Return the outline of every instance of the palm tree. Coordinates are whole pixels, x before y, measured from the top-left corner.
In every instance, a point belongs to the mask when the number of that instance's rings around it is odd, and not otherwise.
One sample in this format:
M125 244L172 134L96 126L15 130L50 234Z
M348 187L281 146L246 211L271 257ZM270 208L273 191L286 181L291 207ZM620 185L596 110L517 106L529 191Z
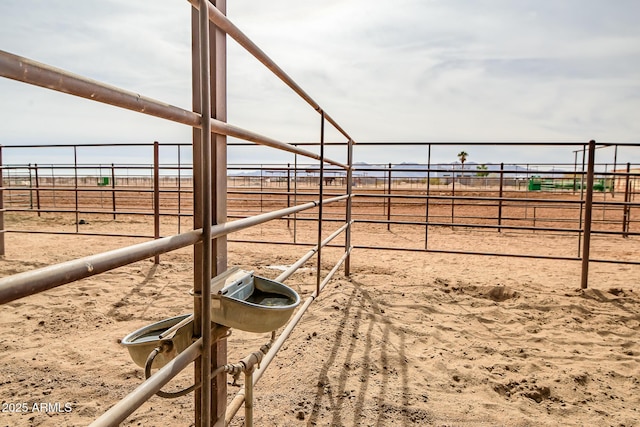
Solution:
M457 154L457 156L459 159L461 163L461 177L463 174L464 164L467 159L468 155L468 153L464 151L461 151L461 152Z

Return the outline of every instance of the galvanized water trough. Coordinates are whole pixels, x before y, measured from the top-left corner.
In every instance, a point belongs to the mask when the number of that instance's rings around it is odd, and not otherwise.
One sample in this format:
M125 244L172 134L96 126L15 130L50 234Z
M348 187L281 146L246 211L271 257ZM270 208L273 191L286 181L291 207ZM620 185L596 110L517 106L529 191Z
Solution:
M235 267L212 279L211 284L211 318L213 323L249 332L262 333L274 331L286 323L300 302L300 297L294 290L281 283L255 275L251 272ZM154 357L151 368L160 368L189 346L193 341L193 315L186 314L180 316L169 318L136 330L122 339L121 344L127 348L131 357L138 366L145 367L148 357L158 346L162 350Z

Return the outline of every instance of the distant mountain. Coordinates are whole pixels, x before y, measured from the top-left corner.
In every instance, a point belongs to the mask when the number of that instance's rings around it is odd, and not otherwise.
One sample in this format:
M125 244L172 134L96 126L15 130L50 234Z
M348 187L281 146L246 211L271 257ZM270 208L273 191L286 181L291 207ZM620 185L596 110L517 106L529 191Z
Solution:
M405 162L391 165L391 178L426 178L429 169L429 177L474 176L481 171L477 167L481 164L474 162L466 162L463 169L459 162L439 163L428 165L417 163ZM353 177L387 178L389 173L388 164L372 164L364 162L355 162L354 166ZM560 177L569 172L559 169L554 169L552 174L537 168L528 168L511 164L505 164L503 170L511 177L522 177L535 175L541 173L548 177L553 176ZM240 172L234 172L230 167L229 176L240 176L287 177L287 171L274 169L254 170L244 170ZM300 165L298 171L298 176L317 176L320 168L316 165ZM329 165L324 168L324 173L326 177L347 175L345 171L338 167ZM486 163L485 171L494 176L500 171L500 164Z

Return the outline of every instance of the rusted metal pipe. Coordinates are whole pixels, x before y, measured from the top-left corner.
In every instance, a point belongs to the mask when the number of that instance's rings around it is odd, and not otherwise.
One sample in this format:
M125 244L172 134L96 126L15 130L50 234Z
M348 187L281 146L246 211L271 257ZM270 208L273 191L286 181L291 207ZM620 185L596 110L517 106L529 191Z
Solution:
M36 206L38 211L37 214L39 218L41 215L40 208L41 210L40 199L40 187L39 180L38 167L37 163L35 164L34 165L34 172L36 187Z
M498 214L498 225L502 225L502 217L503 199L502 201L503 195L504 172L504 163L501 163L500 167L499 188ZM497 232L501 232L501 228L499 227Z
M202 144L201 129L194 127L192 131L193 191L193 228L200 229L204 226L202 219L203 211L201 207L202 199L201 193L202 189L201 179L202 175L201 142ZM200 63L199 42L200 34L199 28L200 14L196 8L191 8L191 34L192 108L199 116L201 112ZM201 301L197 296L201 295L203 286L202 263L202 246L199 242L193 246L193 287L194 291L193 308L194 315L193 330L193 337L202 337L202 308ZM201 427L201 390L197 389L194 394L194 426ZM202 358L197 358L194 364L194 382L201 382L202 364Z
M404 248L385 246L355 245L354 244L353 249L378 250L385 250L407 252L418 252L431 253L448 254L469 255L492 256L520 258L535 259L556 260L573 261L579 261L582 259L578 257L558 256L532 255L522 254L509 254L493 252L466 251L456 250L445 250L433 249L425 250L421 248Z
M210 427L212 420L211 408L212 396L211 371L212 354L210 333L211 329L211 288L209 284L212 276L212 237L211 233L212 215L211 196L212 186L211 173L212 169L211 148L211 89L209 23L208 14L201 12L209 5L209 0L200 0L199 25L199 52L200 80L199 87L200 91L201 127L200 160L202 165L200 179L202 191L200 195L203 227L201 259L202 271L200 295L194 294L195 303L197 303L197 297L201 296L200 302L201 306L200 317L201 326L200 330L203 338L203 350L201 355L200 370L201 390L200 417L202 427Z
M430 189L431 155L431 144L428 145L427 164L427 180L426 185L425 208L425 245L424 249L427 250L428 248L428 241L429 229L428 231L429 223L429 216L430 194Z
M582 254L581 286L582 290L588 288L588 278L589 264L590 246L593 199L593 189L595 160L595 141L591 140L589 143L589 150L587 170L587 183L585 202L584 227L584 238Z
M287 163L287 207L291 207L291 174L290 163ZM290 218L287 218L287 228L290 228Z
M153 199L154 221L154 238L157 239L160 237L160 205L159 160L159 144L156 140L154 143L154 155L153 178ZM160 264L160 259L159 255L154 255L154 264Z
M579 207L580 211L578 216L580 233L579 231L578 236L578 241L577 256L582 258L581 252L582 247L583 249L582 238L583 220L584 202L583 204L585 187L584 185L585 175L584 173L585 169L585 162L587 149L587 145L583 145L582 154L582 166L580 178L580 203Z
M624 200L625 204L623 207L622 230L622 236L626 238L629 236L630 208L630 204L627 204L631 202L631 187L630 174L631 166L628 161L626 169L625 183Z
M456 200L455 193L455 185L456 181L455 174L455 166L452 166L452 180L451 201L451 224L455 223L454 215L455 205L455 198Z
M74 162L74 184L75 218L75 228L77 233L79 230L79 211L78 213L79 206L78 183L78 175L77 150L77 146L73 146Z
M111 190L112 196L112 202L113 217L114 221L116 218L116 200L115 179L115 168L113 162L111 165L111 180L112 180L111 184L112 192Z
M392 176L392 165L390 162L388 165L387 188L387 193L388 197L385 199L387 204L387 208L386 212L387 218L387 230L390 231L391 221L391 208Z
M148 258L157 254L174 250L191 245L198 241L201 236L201 230L195 230L184 234L168 237L106 252L14 275L0 279L0 304L2 304L65 284L101 273Z
M127 91L26 58L0 50L0 76L65 93L108 104L181 123L196 127L200 126L200 116L192 112L160 102L133 92Z

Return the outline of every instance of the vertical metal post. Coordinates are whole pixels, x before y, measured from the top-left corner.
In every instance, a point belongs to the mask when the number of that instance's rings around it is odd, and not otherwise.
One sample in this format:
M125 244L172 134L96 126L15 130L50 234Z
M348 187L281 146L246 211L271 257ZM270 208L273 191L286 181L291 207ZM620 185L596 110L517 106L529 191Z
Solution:
M5 236L4 217L4 166L2 156L2 145L0 145L0 255L5 255L5 241L4 234Z
M297 180L298 172L297 154L294 154L294 205L297 205L297 189L298 189L297 185L298 179ZM293 219L294 223L293 242L297 244L297 212L292 215L294 215Z
M579 224L578 245L578 257L581 257L582 240L583 230L582 232L583 222L583 218L584 204L580 202L579 209ZM584 177L585 165L585 159L587 147L585 144L582 151L583 152L582 163L582 169L580 181L581 185L580 186L580 201L584 200L584 183L585 175Z
M115 180L115 167L113 163L111 165L111 177L112 197L112 202L113 218L115 221L116 217L116 201Z
M55 208L57 207L56 203L56 199L55 182L56 181L55 176L53 163L51 166L52 194L52 198L53 208Z
M388 165L388 172L387 181L388 179L387 188L387 193L389 197L387 197L387 228L390 232L391 222L390 224L391 216L391 190L392 192L391 183L391 172L392 165L390 162Z
M529 192L530 184L532 177L529 176L529 166L530 165L526 164L526 171L527 169L526 176L527 183L526 190L524 191ZM528 216L528 203L525 203L525 220Z
M211 346L210 332L212 327L210 319L210 279L221 260L226 266L226 251L221 258L216 258L211 240L212 209L212 186L213 174L211 156L211 104L212 92L217 86L212 87L210 83L211 79L212 58L209 54L210 47L215 45L215 31L209 31L211 26L208 17L208 0L199 0L199 10L192 9L192 57L193 111L201 114L201 130L195 128L193 132L194 228L203 228L203 240L194 246L194 336L203 338L203 354L195 363L195 380L203 385L195 392L195 426L210 426L214 413L216 417L216 425L220 425L220 413L225 411L226 397L226 382L216 381L212 384L210 372L213 359L218 360L223 356L226 361L226 341L221 341ZM222 391L225 395L225 400L221 402L218 396ZM213 68L218 64L214 61Z
M33 192L32 173L32 167L30 162L28 165L29 185L29 209L33 210Z
M320 143L320 159L319 182L319 201L320 203L318 207L318 223L317 242L318 246L317 255L317 265L316 288L316 295L319 296L320 292L321 279L322 253L322 249L321 244L322 240L323 210L323 197L324 163L324 126L325 122L324 115L324 111L321 111Z
M626 171L625 184L624 204L623 209L623 214L622 227L623 237L627 238L628 236L630 217L630 208L629 204L631 201L631 189L630 172L631 170L630 163L627 163Z
M352 201L353 193L352 189L353 173L353 141L349 138L347 150L347 163L348 169L346 175L346 187L348 198L346 202L346 221L348 225L345 232L345 251L349 251L351 247L351 231L352 209ZM350 276L350 264L351 256L349 252L345 260L345 276Z
M607 198L607 184L608 168L608 164L605 164L604 176L601 180L603 187L602 194L603 192L603 202L606 202ZM602 203L602 221L604 222L606 219L606 203Z
M226 406L226 379L223 373L212 379L210 373L213 363L216 367L226 363L226 339L211 343L210 332L212 328L210 314L210 281L213 276L221 273L227 268L226 237L218 238L211 243L211 228L215 206L215 223L226 222L226 136L215 135L215 158L211 160L211 121L212 109L216 119L226 121L226 40L224 34L210 23L208 17L208 0L199 0L200 13L192 8L192 49L193 107L195 112L200 112L202 117L202 131L194 129L193 145L194 213L194 228L203 228L203 241L194 247L194 335L203 337L203 356L195 361L196 381L199 377L203 386L195 392L195 426L223 425ZM226 0L217 0L214 4L222 13L226 12Z
M160 237L160 204L159 181L159 145L158 141L154 141L153 149L154 151L153 183L154 196L153 198L154 218L154 238L157 239ZM159 264L160 260L159 254L154 257L154 264Z
M578 151L574 151L574 167L573 186L573 193L574 195L576 191L577 177L577 155Z
M291 188L291 184L290 186L291 180L291 176L290 163L287 163L287 207L291 207L291 194L290 196ZM290 217L288 214L287 219L287 228L290 228Z
M211 65L211 102L212 116L219 121L227 122L227 63L226 34L211 23L210 29ZM227 222L227 136L215 134L213 138L214 146L212 154L213 203L213 224L221 224ZM217 427L224 426L227 400L227 382L226 374L222 372L212 379L211 413L212 419L211 424ZM222 236L215 239L212 243L212 264L211 277L219 275L227 270L227 236ZM212 368L215 369L227 363L227 340L223 339L211 344L211 356ZM226 0L213 0L213 4L221 13L226 14Z
M201 395L200 400L200 425L204 427L211 427L212 415L212 396L211 369L212 365L211 342L211 291L210 282L212 275L212 248L211 235L212 213L212 194L211 123L210 38L210 22L208 16L208 0L200 0L198 21L199 35L199 57L200 77L199 94L201 113L200 157L201 165L200 178L202 191L201 196L202 224L203 228L202 249L201 255L202 259L200 299L201 324L200 328L203 341L200 370Z
M253 375L254 367L253 367L245 372L245 383L244 387L245 391L244 405L245 407L245 418L244 427L253 427L253 400L254 402L253 393Z
M428 144L427 175L426 191L425 222L425 250L428 250L428 237L429 215L429 207L430 185L430 179L431 157L431 144Z
M77 146L73 145L74 159L74 183L75 205L75 225L76 233L79 232L79 219L78 204L79 206L78 197L78 174L77 151Z
M263 207L263 203L264 185L264 178L263 173L264 169L264 165L261 164L260 167L260 212L263 212L264 208Z
M455 221L454 219L455 199L454 201L455 195L455 181L456 183L455 174L455 167L454 165L452 174L453 176L452 182L451 203L451 219L452 229L454 228L453 225Z
M499 190L498 213L498 225L500 226L502 223L502 215L503 199L502 201L503 196L503 192L504 172L504 163L501 163L500 167L499 186ZM498 228L498 232L501 232L501 228L499 226Z
M193 169L192 173L193 183L193 229L203 228L202 207L202 169L201 148L202 142L201 138L202 130L193 127L192 134L192 155ZM192 20L191 24L192 36L192 108L194 112L201 113L200 66L199 47L200 40L199 29L199 11L192 6ZM193 305L194 313L194 338L202 337L202 314L201 299L203 283L202 271L203 269L202 242L198 242L194 246L193 260L194 268L194 301ZM194 427L202 426L202 397L201 388L197 388L194 393ZM194 382L201 382L202 358L200 357L195 360L194 367Z
M585 290L588 286L588 276L590 247L591 227L592 213L593 191L595 155L595 141L591 140L589 143L589 150L588 161L586 198L585 199L584 240L582 254L581 288Z
M181 146L177 144L177 167L178 165L177 174L177 183L178 191L177 195L178 201L178 225L177 230L179 235L181 231L181 167Z
M37 216L40 217L41 215L40 208L41 210L40 197L40 185L38 173L38 165L34 164L35 181L36 193L36 200Z
M615 197L615 193L616 183L617 178L615 174L616 173L617 163L617 159L618 145L615 145L614 152L613 168L612 171L613 175L611 191L612 197Z

